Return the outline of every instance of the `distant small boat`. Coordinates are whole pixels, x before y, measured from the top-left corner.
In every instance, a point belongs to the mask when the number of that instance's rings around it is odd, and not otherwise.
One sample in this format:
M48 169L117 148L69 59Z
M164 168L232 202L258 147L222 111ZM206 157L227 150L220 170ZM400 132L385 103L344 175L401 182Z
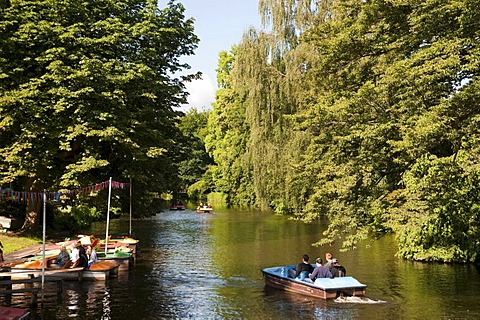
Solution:
M266 285L283 290L302 294L323 299L335 299L341 296L364 296L367 286L361 283L353 277L349 277L321 278L316 279L315 282L308 282L294 279L290 275L297 265L288 265L285 266L265 268L261 270L263 274Z
M170 210L185 210L185 205L184 205L180 203L174 203L170 208Z
M210 206L198 206L196 210L198 214L199 213L213 213L213 208Z

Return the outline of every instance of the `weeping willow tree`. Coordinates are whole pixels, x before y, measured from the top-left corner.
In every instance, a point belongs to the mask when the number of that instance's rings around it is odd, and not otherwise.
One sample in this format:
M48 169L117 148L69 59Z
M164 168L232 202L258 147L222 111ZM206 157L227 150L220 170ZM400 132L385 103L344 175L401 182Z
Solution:
M225 53L220 54L218 74L220 87L210 121L211 130L206 145L218 165L211 168L207 176L213 176L217 190L227 194L227 198L230 204L254 204L263 208L272 207L279 212L296 212L305 206L313 181L307 182L294 178L305 171L303 167L291 165L298 163L311 138L308 133L292 129L299 126L289 117L308 104L307 91L316 89L304 80L308 76L307 69L314 64L317 53L312 46L300 43L299 38L304 31L319 22L328 20L330 16L329 8L333 1L316 2L312 1L260 1L259 7L265 27L271 27L271 32L259 31L252 28L245 33L242 41L228 61L228 73L225 72ZM254 197L246 196L250 192Z
M331 8L338 0L271 0L259 0L259 12L261 16L263 26L269 26L272 30L272 34L276 40L284 49L289 50L294 49L299 42L299 37L304 31L330 19L332 14ZM272 41L270 44L273 45Z
M280 212L292 212L304 206L305 195L300 196L301 193L309 194L305 188L291 188L291 176L297 171L301 172L302 168L292 168L290 163L296 163L309 138L303 133L292 129L293 124L288 116L296 113L299 107L305 104L303 97L308 88L300 85L307 74L306 69L310 59L314 57L310 48L299 43L299 36L317 21L327 19L329 1L322 2L306 1L298 3L294 1L260 1L259 6L265 26L270 26L272 30L268 32L251 29L246 32L239 46L231 76L233 90L245 98L245 119L249 125L248 158L252 165L252 176L255 193L256 204L262 208L273 207Z

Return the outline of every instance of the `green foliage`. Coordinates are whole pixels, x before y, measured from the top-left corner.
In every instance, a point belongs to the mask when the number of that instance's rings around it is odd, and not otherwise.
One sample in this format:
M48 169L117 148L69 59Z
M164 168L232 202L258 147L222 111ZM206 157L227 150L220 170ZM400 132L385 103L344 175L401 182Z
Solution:
M142 214L141 208L147 208L154 192L168 191L170 185L177 181L176 144L181 135L175 125L178 113L173 110L185 102L184 82L196 77L189 75L178 78L171 76L189 66L180 61L180 56L192 54L198 40L193 33L193 20L184 18L184 7L171 1L166 8L159 10L155 0L103 0L94 2L41 0L35 1L20 0L1 3L0 8L0 170L0 184L15 183L25 191L72 189L106 181L110 177L122 181L132 178L135 184L135 203L142 204L135 213Z
M187 193L190 199L202 199L206 198L207 194L213 191L213 182L211 178L210 172L208 169L207 172L203 175L202 179L194 183L188 187Z
M227 74L220 68L222 86L218 93L206 145L217 163L213 171L216 190L238 195L232 203L252 198L262 208L272 206L278 212L289 214L307 222L327 216L330 226L316 245L337 245L345 249L355 248L361 240L387 232L396 232L400 256L412 259L467 262L479 261L478 222L478 177L480 100L478 47L480 8L477 1L406 1L371 0L323 1L263 0L260 7L272 29L271 33L248 29L235 52L234 61L219 65L232 67ZM241 177L233 180L226 177Z
M0 201L0 216L5 216L11 218L15 218L24 219L25 217L25 213L26 207L24 203L21 203L9 201Z
M245 118L244 94L238 94L234 89L236 85L231 79L231 73L236 61L237 48L233 47L230 53L221 51L219 58L217 72L220 89L217 93L215 102L208 120L208 132L205 138L205 147L216 163L210 167L205 178L204 188L211 185L207 180L212 179L214 190L226 195L226 203L230 205L253 205L255 200L251 170L252 166L250 155L246 149L249 142L249 126Z
M178 152L178 169L180 182L176 193L188 191L189 196L196 200L206 191L203 187L199 187L203 183L197 183L213 162L205 150L204 142L207 131L207 124L209 111L200 112L194 108L181 117L178 126L184 138L177 148ZM198 184L195 186L191 185Z
M458 140L465 132L459 128L470 123L463 110L472 110L469 105L455 102L477 84L471 81L471 68L468 57L462 61L460 53L467 57L476 51L465 44L463 25L458 25L451 19L451 14L463 14L460 2L442 5L425 4L425 6L396 4L375 0L359 6L347 2L337 5L338 17L306 34L306 41L320 47L326 53L317 63L318 69L311 71L318 75L329 75L319 87L323 96L322 103L314 108L321 108L327 122L321 122L320 135L331 138L321 160L327 160L318 171L326 178L319 181L320 184L333 186L329 188L317 188L318 206L323 206L331 223L321 244L329 243L348 235L343 247L353 247L370 233L391 228L399 236L399 254L407 258L445 261L475 261L478 252L478 246L465 247L465 234L476 230L452 221L448 233L441 228L446 222L444 216L458 222L467 217L477 216L469 204L465 210L450 203L458 203L456 193L451 190L455 185L445 181L441 189L442 201L451 205L439 205L441 201L419 201L407 191L401 193L403 201L390 196L398 190L407 190L417 184L407 179L424 158L434 157L445 163L465 168L462 164L454 162L462 145ZM448 166L442 166L425 182L431 189L449 172ZM393 219L390 213L400 210L402 219ZM466 215L458 221L453 217ZM437 14L431 15L433 5ZM413 209L415 214L405 214Z
M215 205L222 205L226 203L226 196L224 193L212 192L207 195L207 201L205 202Z
M87 229L93 221L98 221L100 217L103 217L103 213L98 211L97 207L93 207L84 205L79 205L72 207L68 207L64 209L59 209L57 213L55 214L55 218L53 226L54 230L58 230L67 231L72 234ZM112 213L112 219L114 216Z
M405 177L405 188L399 196L399 201L404 204L391 210L389 221L401 244L399 254L404 257L425 260L472 262L478 260L479 246L478 235L480 214L479 210L480 196L478 189L480 185L480 173L476 167L465 171L462 158L457 162L453 162L449 159L425 156L418 160Z

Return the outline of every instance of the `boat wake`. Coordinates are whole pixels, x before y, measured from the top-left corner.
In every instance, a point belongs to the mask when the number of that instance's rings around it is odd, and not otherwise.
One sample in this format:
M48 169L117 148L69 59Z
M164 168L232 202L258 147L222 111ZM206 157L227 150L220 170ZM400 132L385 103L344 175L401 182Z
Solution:
M334 300L334 302L341 303L349 303L368 304L373 304L386 303L386 301L380 300L375 300L365 297L349 296L347 297L339 297Z

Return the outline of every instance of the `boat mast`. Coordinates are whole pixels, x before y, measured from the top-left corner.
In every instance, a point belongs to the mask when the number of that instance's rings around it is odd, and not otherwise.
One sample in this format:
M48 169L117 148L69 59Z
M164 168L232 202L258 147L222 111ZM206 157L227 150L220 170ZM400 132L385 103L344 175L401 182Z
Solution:
M112 179L110 176L109 181L109 188L108 195L107 214L107 222L106 227L105 246L105 255L107 254L108 244L109 225L109 219L110 207L111 193L111 189Z

